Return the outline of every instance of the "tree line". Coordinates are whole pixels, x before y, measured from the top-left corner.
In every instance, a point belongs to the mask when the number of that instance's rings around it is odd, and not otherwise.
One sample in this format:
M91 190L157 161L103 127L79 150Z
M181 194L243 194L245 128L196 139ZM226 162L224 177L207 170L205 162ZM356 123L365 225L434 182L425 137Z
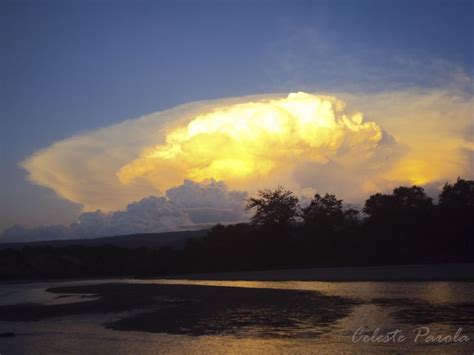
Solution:
M361 211L351 208L345 209L342 200L331 194L316 194L306 206L301 206L295 194L281 186L273 190L262 190L254 197L249 199L246 206L253 214L249 223L229 225L217 225L210 230L205 237L189 239L184 249L162 248L157 250L142 248L132 250L106 245L98 247L71 246L62 248L42 247L27 247L20 250L0 250L0 277L7 279L22 278L132 276L155 276L201 272L234 271L325 266L357 266L399 264L467 262L474 262L474 181L459 178L454 184L445 184L436 204L420 186L398 187L388 194L376 193L367 199Z
M219 225L213 228L206 238L190 241L186 251L190 259L194 258L195 265L203 271L212 271L222 268L232 270L295 267L421 263L460 262L473 261L474 249L474 181L459 179L453 184L445 184L436 204L426 194L422 187L416 186L395 188L391 194L376 193L367 199L361 211L343 208L343 201L330 194L321 195L316 194L306 207L300 207L298 199L292 192L282 187L272 190L259 191L258 196L248 201L247 208L255 211L250 224L223 226Z

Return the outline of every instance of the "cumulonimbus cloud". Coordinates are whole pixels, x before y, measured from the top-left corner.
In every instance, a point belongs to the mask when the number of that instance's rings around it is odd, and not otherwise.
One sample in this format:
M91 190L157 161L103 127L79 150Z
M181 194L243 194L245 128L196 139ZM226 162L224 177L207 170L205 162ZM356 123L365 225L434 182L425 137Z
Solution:
M334 193L350 202L355 202L373 192L393 187L398 184L425 184L455 179L459 175L469 177L472 173L472 141L465 139L465 131L472 118L472 99L453 92L407 90L398 92L375 94L356 94L338 93L327 95L300 93L281 95L263 95L192 103L79 135L66 139L34 154L22 163L33 183L53 189L62 198L83 204L86 211L100 209L107 211L122 209L129 203L150 195L159 195L188 178L198 182L208 179L224 180L230 188L253 192L258 189L283 184L299 194L311 194L317 191Z

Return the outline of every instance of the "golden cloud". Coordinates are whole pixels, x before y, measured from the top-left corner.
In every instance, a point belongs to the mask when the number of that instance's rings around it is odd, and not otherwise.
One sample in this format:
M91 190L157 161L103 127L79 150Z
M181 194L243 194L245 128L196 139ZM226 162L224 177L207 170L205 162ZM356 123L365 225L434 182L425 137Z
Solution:
M122 167L118 173L119 180L124 184L128 184L135 179L142 177L161 190L179 184L184 178L199 181L211 178L223 180L232 185L247 185L249 181L263 179L282 170L292 170L304 161L324 164L340 155L356 152L367 157L374 153L384 137L381 128L373 122L364 122L361 114L347 115L343 113L344 103L332 97L317 96L299 92L290 94L285 98L235 104L198 115L187 124L170 129L166 134L165 143L146 149L138 158Z
M351 201L364 197L369 193L404 183L423 184L455 179L459 175L472 177L472 143L466 137L465 131L472 119L472 98L445 91L423 92L413 90L370 95L339 93L328 95L309 94L300 92L287 95L265 95L192 103L66 139L32 155L22 163L34 183L53 189L62 197L83 204L87 210L99 208L109 210L122 208L130 201L161 192L179 184L185 179L201 181L212 178L225 181L230 188L245 189L252 192L259 188L283 184L299 193L331 192ZM369 119L365 120L359 110Z

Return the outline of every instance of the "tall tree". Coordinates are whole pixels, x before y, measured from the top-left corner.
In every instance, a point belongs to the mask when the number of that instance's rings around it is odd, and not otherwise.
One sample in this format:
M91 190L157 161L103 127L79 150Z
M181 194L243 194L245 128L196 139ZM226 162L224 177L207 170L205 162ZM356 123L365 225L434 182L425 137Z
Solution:
M393 195L381 194L382 193L377 193L370 196L366 201L364 206L363 211L372 220L392 214L396 209L396 201Z
M308 225L332 229L336 226L342 223L344 216L342 209L342 200L338 200L334 195L327 194L323 197L316 193L308 207L303 209L303 219L305 224Z
M393 190L393 195L397 202L399 208L404 209L412 210L413 209L426 209L432 207L433 203L431 198L426 195L423 188L415 185L411 187L399 187Z
M452 185L446 183L443 188L439 198L439 206L443 208L455 209L459 209L463 208L472 209L474 208L474 180L466 180L458 178L456 183Z
M253 225L266 226L287 226L297 218L298 198L290 191L285 189L281 186L278 186L274 191L267 189L258 191L257 198L250 198L247 202L246 209L249 210L256 208L256 212L251 218L251 222Z
M369 197L366 201L363 210L372 220L380 218L384 219L404 215L404 216L411 215L413 216L426 211L433 206L432 199L426 195L423 188L418 186L406 187L402 187L402 186L394 189L392 194L389 195L378 193Z

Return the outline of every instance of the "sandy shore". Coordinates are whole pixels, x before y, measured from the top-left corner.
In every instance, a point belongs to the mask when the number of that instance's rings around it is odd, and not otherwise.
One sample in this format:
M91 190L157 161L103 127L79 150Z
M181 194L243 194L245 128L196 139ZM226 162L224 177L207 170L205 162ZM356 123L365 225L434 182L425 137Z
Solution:
M458 264L432 264L410 265L397 265L365 267L342 267L276 270L258 271L193 274L174 276L167 277L173 279L215 280L270 281L474 281L474 263L460 263Z

